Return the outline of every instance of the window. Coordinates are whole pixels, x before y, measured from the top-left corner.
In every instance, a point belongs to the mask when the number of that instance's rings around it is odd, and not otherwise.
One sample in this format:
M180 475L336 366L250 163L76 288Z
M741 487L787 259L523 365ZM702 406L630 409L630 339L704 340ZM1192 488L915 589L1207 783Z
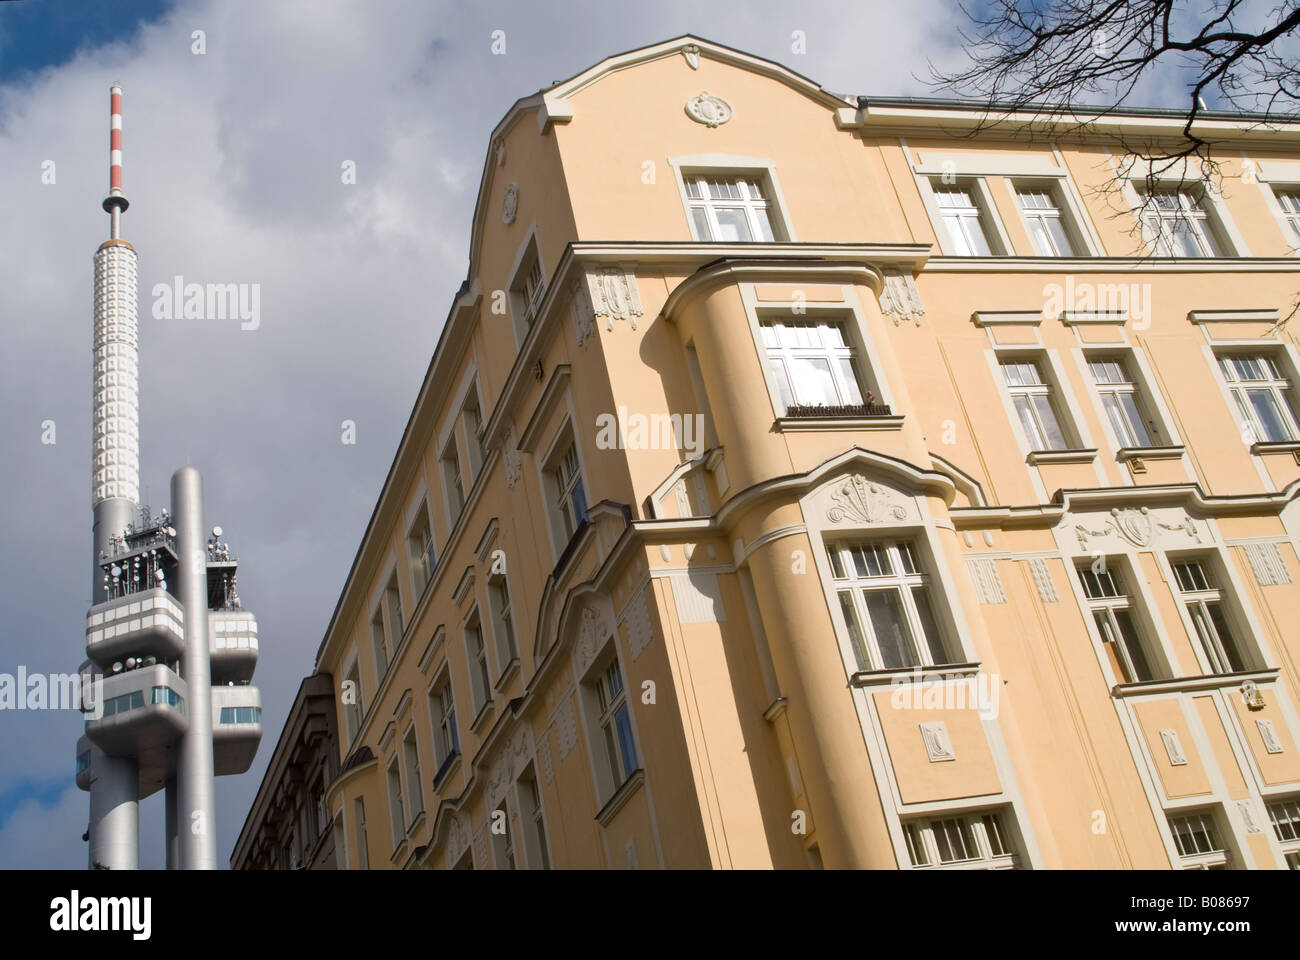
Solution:
M367 840L365 806L362 798L356 798L354 802L354 816L358 846L358 859L359 869L369 870L368 845Z
M374 611L370 625L371 629L372 648L374 654L376 674L376 685L380 683L386 674L389 662L386 635L383 619L382 606L377 606Z
M974 188L970 185L948 185L933 182L932 189L941 220L947 232L954 254L964 256L991 256L985 216L974 198Z
M454 526L460 516L465 504L465 491L455 433L453 431L443 452L441 463L448 507L449 525Z
M1004 869L1016 866L1015 853L1004 822L1003 814L999 812L981 813L938 817L930 819L906 821L902 825L908 855L913 867L958 867L992 869Z
M403 621L397 573L394 571L384 592L383 600L385 605L386 624L390 645L395 652L404 635L405 626Z
M547 278L540 256L537 238L535 234L527 239L517 267L509 282L511 316L517 340L521 343L537 320L547 291Z
M347 740L349 744L353 741L359 732L364 711L362 705L360 679L357 662L353 660L346 674L340 693L341 699L344 705L344 717L346 729Z
M843 615L859 670L900 669L921 665L952 663L936 620L930 594L930 579L917 563L912 546L907 543L876 542L864 544L830 544L827 549L839 607Z
M552 459L554 466L549 472L551 482L552 510L559 529L562 548L587 518L587 503L580 465L575 444L570 438L557 456Z
M419 598L430 579L437 563L436 552L432 534L426 500L422 502L417 512L416 519L408 535L408 546L415 598Z
M1112 669L1122 683L1153 680L1157 678L1140 632L1134 619L1133 602L1125 592L1122 574L1113 563L1108 563L1103 559L1100 563L1080 566L1078 574L1090 610L1109 658Z
M1221 839L1212 811L1202 811L1180 816L1169 815L1168 821L1179 856L1185 869L1225 869L1229 857Z
M452 687L448 675L429 697L434 740L434 757L437 768L434 778L434 785L437 786L451 761L460 751L459 739Z
M531 869L539 869L546 870L551 868L545 823L542 805L540 786L537 779L535 769L530 765L518 782L518 792L521 799L523 822L525 834L525 851L527 866Z
M503 674L510 663L518 657L509 587L505 575L499 575L489 579L488 588L493 625L493 632L496 644L499 668Z
M769 373L777 388L783 409L777 415L797 415L805 411L823 413L846 412L865 413L863 384L858 371L855 349L845 337L844 324L837 320L810 320L762 319L760 328ZM870 405L874 398L870 390L865 390L865 404Z
M1222 592L1205 564L1198 560L1184 560L1171 563L1181 596L1213 674L1224 674L1243 671L1249 668L1247 658L1235 635L1224 606Z
M408 730L403 741L403 756L407 778L407 804L412 821L424 809L422 781L417 739L413 725Z
M1137 448L1157 446L1161 436L1153 419L1145 413L1146 401L1129 372L1128 363L1122 357L1104 357L1089 358L1088 367L1096 386L1103 409L1121 448Z
M775 239L770 212L770 204L758 174L723 175L713 172L683 173L688 208L697 240L704 242L771 242Z
M1292 870L1300 870L1300 798L1293 797L1266 804L1271 824L1276 838L1281 846L1288 867Z
M523 295L525 314L525 323L530 327L535 320L545 291L545 285L539 260L533 259L524 278L523 289Z
M342 810L333 818L332 827L334 850L335 870L348 870L348 864L345 828Z
M1048 184L1016 184L1016 194L1019 206L1037 255L1044 256L1067 257L1077 255L1076 247L1071 241L1060 209L1057 203L1053 188Z
M461 416L470 462L470 477L477 478L486 458L486 454L482 434L482 419L479 404L476 384L471 382Z
M1218 357L1220 369L1244 423L1248 425L1256 441L1291 441L1300 438L1295 413L1290 401L1291 383L1271 357L1261 354L1235 354Z
M183 713L184 709L184 699L176 692L165 686L154 686L151 691L153 704L164 704L172 707ZM260 710L258 710L259 717L257 721L248 722L260 722Z
M606 799L638 769L638 759L632 731L630 716L620 665L616 657L600 673L594 684L596 696L598 737L603 745L603 763L610 785Z
M494 865L497 870L517 870L512 822L508 800L503 800L499 808L489 815L489 832L491 837Z
M387 785L390 808L391 828L394 848L398 847L405 839L406 831L406 823L403 805L403 792L400 767L398 757L394 755L387 768Z
M1293 190L1286 191L1276 191L1275 195L1282 212L1285 225L1287 229L1286 240L1293 249L1300 247L1300 192Z
M1042 379L1036 361L1025 359L1001 361L1001 367L1011 401L1031 451L1064 450L1069 446L1060 425L1053 399L1053 388Z
M473 704L476 716L484 708L490 697L491 685L486 650L481 623L477 609L471 616L465 628L465 635L473 697Z
M1144 226L1149 230L1156 255L1175 257L1216 257L1221 255L1209 217L1197 196L1186 190L1166 189L1146 194L1141 215Z
M225 707L221 709L220 718L220 724L261 724L261 707Z

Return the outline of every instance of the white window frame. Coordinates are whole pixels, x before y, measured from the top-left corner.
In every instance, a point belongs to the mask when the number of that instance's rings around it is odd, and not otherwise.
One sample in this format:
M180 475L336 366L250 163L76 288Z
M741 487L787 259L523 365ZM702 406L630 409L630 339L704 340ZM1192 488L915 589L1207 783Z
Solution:
M404 785L398 752L395 751L385 768L385 781L388 794L391 829L393 840L394 851L404 842L408 827L405 817Z
M942 254L948 256L1004 256L1012 254L1012 248L998 213L997 206L984 176L962 175L949 177L943 174L923 174L916 177ZM963 241L960 245L953 236L944 217L945 207L941 207L937 193L954 191L965 192L973 205L985 244L989 250L988 254L962 253L962 247L969 244L963 230Z
M1171 674L1165 658L1165 651L1152 640L1151 624L1140 594L1128 588L1133 578L1131 569L1117 554L1105 557L1079 560L1074 566L1082 598L1102 646L1111 645L1126 674L1116 678L1119 684L1170 678ZM1133 654L1116 618L1116 611L1127 612L1136 635L1134 640L1151 676L1147 678L1139 678ZM1099 590L1096 596L1090 595L1089 578L1097 583Z
M1245 618L1241 615L1231 578L1226 578L1222 558L1213 553L1170 554L1166 558L1170 568L1170 585L1174 593L1188 633L1205 675L1224 675L1235 672L1248 672L1258 668L1263 656L1251 641L1252 631L1242 627ZM1231 660L1209 612L1208 605L1217 602L1242 664L1242 671L1231 670ZM1197 580L1191 572L1186 579L1193 581L1193 589L1184 588L1184 578L1178 568L1185 564L1199 564L1204 580Z
M519 652L514 618L513 601L507 577L503 572L489 577L487 583L489 607L491 615L493 635L496 648L499 671L498 682L508 669L511 663L519 659Z
M1060 258L1086 256L1091 253L1086 238L1075 221L1074 211L1061 189L1061 177L1040 177L1036 178L1007 178L1009 188L1030 242L1037 256ZM1045 194L1053 205L1049 208L1026 206L1022 194ZM1059 242L1046 227L1049 220L1055 220L1059 225L1070 248L1064 251L1056 249ZM1033 220L1044 220L1042 226L1049 249L1045 250L1037 241L1033 226Z
M353 806L353 811L357 840L358 869L366 870L370 869L368 844L367 827L364 798L355 796Z
M1300 795L1265 797L1265 804L1274 838L1288 867L1293 870L1300 870Z
M913 537L877 538L860 536L829 540L826 544L833 608L848 637L859 671L909 670L918 667L945 666L960 662L961 651L954 638L949 638L939 604L945 601L937 580L928 572L924 552ZM896 609L901 615L912 662L887 666L863 593L892 593L896 598ZM856 574L854 550L862 551L864 561L876 560L883 570L883 560L889 564L889 572L877 576ZM928 596L930 621L936 636L930 637L914 596L916 588L923 588ZM932 648L936 643L944 654L943 663L936 662ZM912 572L908 572L905 563L909 558Z
M910 859L903 868L924 870L1015 869L1020 862L1014 831L1007 823L1012 813L1010 807L979 811L943 810L920 817L905 818L901 822L905 849ZM973 856L945 861L941 859L940 837L951 837L954 822L959 830L965 829L963 844L973 845ZM952 851L955 847L950 841L947 848Z
M1232 850L1228 839L1231 835L1223 818L1215 808L1180 809L1166 811L1167 821L1177 859L1176 863L1182 869L1207 869L1227 866L1232 858ZM1212 847L1217 840L1218 848L1185 852L1177 827L1183 823L1204 828L1207 824L1210 830L1206 832L1207 845ZM1210 831L1214 834L1211 840Z
M584 719L588 729L588 742L591 746L590 757L597 789L598 804L602 806L624 786L641 766L642 751L636 727L632 699L628 694L628 675L614 639L611 634L582 679L581 688ZM618 714L625 711L633 758L632 769L627 771L628 759L623 750L618 727ZM611 698L603 685L611 670L616 667L622 682L621 689ZM611 756L611 736L614 752Z
M487 641L479 608L476 604L465 619L462 630L465 645L471 690L471 706L473 710L473 720L476 721L493 701L492 671ZM480 650L476 653L471 637L476 633Z
M1156 256L1170 256L1169 252L1162 252L1160 233L1151 223L1145 200L1147 189L1153 186L1156 192L1184 192L1196 200L1199 211L1205 214L1213 243L1219 252L1213 256L1225 258L1251 256L1244 238L1236 227L1229 210L1219 195L1198 177L1190 160L1182 176L1173 168L1161 171L1158 166L1161 161L1136 161L1129 164L1130 170L1115 165L1117 175L1123 177L1122 194L1132 211L1139 228L1143 242L1150 254ZM1155 177L1154 185L1148 182L1148 173ZM1201 223L1199 215L1190 219ZM1166 219L1180 219L1177 214ZM1180 257L1179 259L1205 259Z
M432 580L437 566L437 551L433 520L429 508L427 492L421 499L416 515L408 525L406 538L407 544L408 559L411 571L413 594L417 599L423 596L424 590ZM422 526L428 539L422 546L416 545L417 532Z
M806 314L795 317L783 312L760 310L758 320L765 369L769 379L776 385L779 405L776 409L778 418L788 416L790 406L814 407L818 405L800 402L796 373L800 361L820 360L825 362L840 403L825 405L831 407L880 404L868 372L863 369L862 352L853 334L850 316L819 311L813 317ZM814 329L820 342L817 346L792 346L786 343L784 331L788 329ZM826 346L824 328L839 329L840 346ZM777 363L789 390L791 403L787 404L782 394ZM844 362L848 363L852 377L851 383L842 368ZM771 330L773 343L769 343L765 330Z
M1091 395L1095 412L1106 436L1113 444L1116 451L1134 451L1169 450L1182 447L1183 442L1173 422L1163 396L1150 373L1140 348L1122 344L1114 345L1082 347L1077 354L1081 375L1092 388ZM1140 416L1145 418L1143 425L1151 442L1150 446L1138 447L1125 443L1126 438L1117 433L1102 396L1103 392L1131 390ZM1118 362L1130 381L1123 384L1100 383L1095 377L1091 364L1102 362Z
M1014 416L1013 423L1030 453L1058 452L1085 448L1077 425L1054 367L1044 350L1031 351L997 351L995 359L999 385ZM1047 441L1045 429L1039 421L1039 412L1030 404L1036 436L1028 431L1015 400L1021 397L1045 396L1064 445L1056 448L1037 441ZM1036 373L1038 383L1012 385L1007 378L1006 366L1013 365L1032 365ZM1048 372L1044 375L1045 366Z
M354 743L361 730L365 715L364 703L358 657L355 650L350 656L343 674L343 685L352 680L355 684L355 703L342 702L344 688L340 687L340 699L343 708L345 731L348 746Z
M419 757L419 743L415 725L412 721L408 726L401 742L401 751L403 771L406 788L406 812L408 819L407 830L425 809L421 767Z
M796 242L796 238L773 162L769 159L723 154L668 157L673 170L690 239L695 242L716 242L700 236L691 208L701 202L688 197L687 181L704 177L743 177L758 185L764 197L774 242ZM759 239L747 242L766 242ZM752 234L754 225L751 221L750 228Z
M800 303L800 320L815 320L822 317L840 323L845 342L852 347L859 390L870 390L874 395L873 403L888 406L892 418L880 422L888 426L901 425L902 419L884 372L884 366L861 309L856 293L849 288L841 288L843 299L840 303ZM792 305L758 300L753 284L743 284L741 290L753 341L756 360L767 387L773 415L776 420L785 420L785 407L778 384L769 366L761 326L763 320L772 317L790 317Z
M449 666L445 665L427 692L433 741L433 754L435 762L434 777L438 775L451 757L460 754L460 742L454 690Z
M1294 403L1295 385L1287 352L1272 345L1247 348L1215 344L1213 350L1216 372L1228 395L1234 418L1243 429L1248 428L1255 443L1300 441L1300 423ZM1248 390L1266 390L1279 410L1282 421L1290 436L1279 439L1264 436L1263 424L1248 397ZM1224 361L1233 359L1264 360L1277 376L1256 380L1239 379L1235 366L1230 371L1224 369Z
M580 447L571 420L567 420L557 432L554 440L540 463L548 522L551 528L554 553L557 558L561 554L589 514L591 508L590 493ZM585 510L582 518L569 516L565 509L573 511L572 492L580 485ZM566 478L562 472L567 452L572 447L577 468L575 473Z
M551 852L549 845L549 832L546 825L545 805L540 781L534 763L529 763L516 782L515 787L519 802L518 808L524 828L525 865L529 869L552 870Z
M517 347L523 344L531 331L540 321L540 311L549 289L549 275L542 255L536 224L532 223L517 251L507 286L507 297L509 302L511 322ZM531 279L535 274L541 277L540 286L536 286Z
M440 469L449 529L454 529L464 512L467 504L468 488L463 470L456 431L453 430L442 450L439 460Z

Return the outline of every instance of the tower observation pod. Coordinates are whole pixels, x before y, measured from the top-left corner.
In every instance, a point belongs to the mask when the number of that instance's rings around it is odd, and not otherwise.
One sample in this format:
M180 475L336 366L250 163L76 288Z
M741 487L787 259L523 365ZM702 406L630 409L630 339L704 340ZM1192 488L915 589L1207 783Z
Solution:
M87 615L83 677L85 732L77 744L76 783L89 792L88 863L94 869L135 869L138 865L139 800L164 790L167 868L216 869L214 777L248 771L262 735L260 692L250 684L258 656L257 622L239 601L236 564L220 527L205 528L202 477L188 465L171 476L171 505L155 515L139 498L139 355L137 256L132 245L120 237L121 215L130 206L122 188L122 89L111 87L110 184L103 206L110 216L110 238L99 246L94 259L92 466L93 539L91 605Z

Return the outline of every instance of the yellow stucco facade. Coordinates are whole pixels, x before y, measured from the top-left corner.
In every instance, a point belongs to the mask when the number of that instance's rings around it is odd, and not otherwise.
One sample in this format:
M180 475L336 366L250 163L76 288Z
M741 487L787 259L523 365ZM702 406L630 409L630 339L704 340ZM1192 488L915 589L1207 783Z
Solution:
M1017 117L976 133L981 114L956 104L845 100L781 66L689 37L617 56L514 106L489 143L471 241L469 268L314 667L335 677L343 770L324 796L343 865L352 868L1157 868L1285 868L1300 858L1300 627L1285 612L1300 604L1300 436L1295 421L1296 345L1286 317L1297 291L1289 190L1300 185L1300 132L1215 120L1229 147L1220 180L1171 186L1147 225L1131 212L1135 191L1105 136L1173 137L1182 121L1122 114L1095 130L1054 132Z

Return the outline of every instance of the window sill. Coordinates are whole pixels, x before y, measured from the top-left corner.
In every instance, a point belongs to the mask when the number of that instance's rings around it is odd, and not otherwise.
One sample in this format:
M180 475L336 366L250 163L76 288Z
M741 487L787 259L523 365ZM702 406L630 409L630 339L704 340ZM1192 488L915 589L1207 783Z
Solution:
M1120 448L1116 454L1116 459L1121 462L1133 460L1152 460L1177 459L1181 457L1185 451L1185 447L1181 445L1170 445L1168 446L1134 447Z
M1227 674L1212 674L1116 684L1111 690L1116 698L1157 694L1172 693L1221 688L1227 689L1239 688L1246 679L1259 684L1275 682L1280 674L1280 668L1271 668L1263 670L1251 670Z
M481 707L471 723L470 728L472 732L478 733L481 726L488 715L494 713L494 700L488 699Z
M904 421L904 415L843 416L831 415L829 416L815 416L779 417L775 423L778 432L818 431L896 430L901 429Z
M1267 454L1289 453L1291 454L1300 453L1300 441L1259 441L1251 445L1250 452L1257 456Z
M445 781L453 769L459 765L458 762L461 756L459 749L449 754L444 760L434 775L432 781L432 785L435 791L438 790L439 786Z
M396 846L390 856L390 862L396 864L401 861L404 857L407 846L407 839L404 837Z
M1027 457L1027 462L1034 465L1064 463L1090 463L1096 460L1098 452L1097 448L1075 448L1075 449L1031 451Z
M494 690L499 694L512 677L519 672L520 666L520 661L516 654L506 666L494 684Z
M851 685L859 687L874 686L891 686L903 681L964 680L978 674L980 662L969 662L900 669L891 669L860 671L854 672L850 678Z
M604 827L608 827L619 811L644 783L645 777L645 772L643 768L638 768L628 778L613 794L596 815L595 819Z

